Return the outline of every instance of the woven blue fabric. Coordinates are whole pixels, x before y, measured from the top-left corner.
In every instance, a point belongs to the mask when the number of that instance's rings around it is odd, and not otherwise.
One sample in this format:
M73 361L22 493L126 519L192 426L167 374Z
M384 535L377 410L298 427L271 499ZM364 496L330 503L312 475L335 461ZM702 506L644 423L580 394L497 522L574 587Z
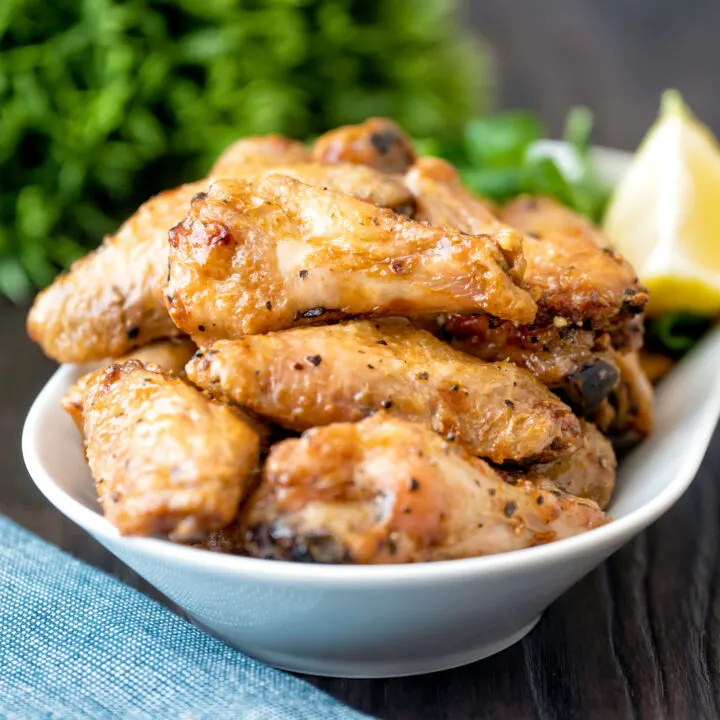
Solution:
M366 717L292 676L270 668L247 657L198 630L156 602L107 575L76 560L0 516L0 719L19 720L84 718L98 720L119 718L270 720L359 720Z

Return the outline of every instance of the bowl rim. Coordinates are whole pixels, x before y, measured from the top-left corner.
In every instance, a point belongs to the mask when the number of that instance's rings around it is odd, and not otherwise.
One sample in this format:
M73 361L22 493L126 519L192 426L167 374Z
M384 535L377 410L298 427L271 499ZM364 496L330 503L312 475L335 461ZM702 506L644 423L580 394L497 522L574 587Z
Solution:
M119 540L132 552L151 556L156 559L196 568L200 565L216 574L241 576L270 581L289 581L301 585L333 583L349 587L377 583L387 587L420 581L453 580L480 573L493 574L513 573L539 563L552 563L598 549L607 549L609 554L635 534L649 525L672 506L690 485L706 453L720 414L720 374L716 375L702 409L703 437L683 459L673 481L648 502L624 516L584 533L543 545L479 557L410 564L374 565L324 565L271 560L211 552L155 538L124 537L97 511L90 509L57 484L43 465L35 448L35 440L39 435L46 406L59 385L67 386L71 375L77 372L77 365L64 365L56 371L35 399L26 419L22 436L22 451L27 468L38 489L61 512L102 542L116 544ZM688 357L692 356L708 343L720 343L720 328L711 331Z

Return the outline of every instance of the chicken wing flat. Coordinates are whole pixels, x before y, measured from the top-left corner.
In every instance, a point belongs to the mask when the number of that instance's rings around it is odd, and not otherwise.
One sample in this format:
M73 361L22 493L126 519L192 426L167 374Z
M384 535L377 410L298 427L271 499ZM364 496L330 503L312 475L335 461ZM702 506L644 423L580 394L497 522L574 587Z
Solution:
M264 335L249 336L237 341L220 341L196 355L186 368L190 380L216 397L236 403L289 429L302 430L335 422L357 421L383 408L395 416L427 424L437 432L466 446L473 455L491 458L494 462L548 460L578 448L581 443L579 422L567 406L527 372L508 363L489 364L455 350L432 335L398 321L358 321L330 326L301 328Z
M106 238L100 248L74 263L67 274L61 276L36 298L28 318L27 329L31 338L40 344L46 354L59 362L83 363L126 354L134 348L158 339L181 334L168 315L164 302L162 288L167 272L167 233L169 228L182 220L194 195L205 187L205 182L197 182L161 193L144 204L113 236Z
M87 460L96 483L99 499L107 519L125 535L169 534L172 539L189 539L226 526L236 517L239 505L258 462L258 435L232 409L213 401L183 381L159 369L133 360L97 370L88 380L82 411Z
M137 349L123 357L117 359L118 365L132 359L140 360L144 365L151 365L160 369L173 376L185 377L185 366L198 348L189 338L183 337L155 342ZM83 409L88 383L95 373L90 372L79 379L68 391L61 401L62 408L70 414L79 430L83 433Z
M380 414L356 424L346 423L308 430L301 438L284 441L272 448L259 486L240 515L248 552L259 557L329 563L387 564L458 559L515 550L575 535L607 522L604 514L595 503L566 495L550 485L545 487L528 481L508 484L485 462L472 457L423 426Z
M231 145L219 156L209 173L209 178L231 178L242 177L244 172L250 167L258 167L280 165L288 165L296 163L308 163L311 159L311 150L301 143L277 134L265 135L242 138Z
M272 175L252 184L229 181L215 181L207 194L194 197L188 217L170 232L170 268L167 295L168 309L176 325L203 345L214 339L232 338L350 316L420 316L446 311L460 314L487 312L503 318L526 323L534 319L535 305L529 294L515 284L510 275L510 264L496 244L487 236L472 236L425 225L343 194L307 185L288 177Z
M412 164L416 157L412 142L396 123L386 118L371 118L361 124L344 126L328 132L316 140L312 150L313 160L330 163L345 162L368 166L385 173L403 174Z
M522 195L509 201L499 212L500 220L530 236L541 239L558 234L590 240L599 248L612 248L608 237L587 219L550 197Z
M582 420L583 446L573 453L549 463L540 464L518 471L499 470L500 474L508 481L531 480L538 482L551 481L563 491L575 496L592 500L604 509L608 506L615 486L617 460L611 443L593 423Z
M559 322L583 323L585 327L601 328L641 313L647 303L648 295L631 266L610 250L599 248L593 240L581 235L566 235L556 231L539 238L525 235L523 250L527 264L524 280L538 304L537 323L552 324L557 317ZM484 204L464 189L454 168L440 159L422 157L407 174L404 180L416 197L419 219L468 233L497 234L499 230L508 226L493 216Z
M453 337L452 346L489 362L509 361L528 370L544 384L556 391L577 411L583 414L593 414L619 382L620 374L610 342L610 336L606 333L600 334L571 325L561 328L551 327L517 326L507 322L501 322L487 316L464 317L452 316L446 320L445 328Z

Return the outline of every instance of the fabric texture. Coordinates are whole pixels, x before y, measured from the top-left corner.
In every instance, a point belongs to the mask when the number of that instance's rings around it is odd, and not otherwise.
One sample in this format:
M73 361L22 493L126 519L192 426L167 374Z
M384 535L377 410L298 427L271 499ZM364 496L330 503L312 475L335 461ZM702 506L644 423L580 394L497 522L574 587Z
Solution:
M270 668L247 657L200 631L155 601L48 544L8 520L0 517L0 719L18 720L85 718L95 720L121 718L270 720L358 720L368 717L347 707L291 675Z

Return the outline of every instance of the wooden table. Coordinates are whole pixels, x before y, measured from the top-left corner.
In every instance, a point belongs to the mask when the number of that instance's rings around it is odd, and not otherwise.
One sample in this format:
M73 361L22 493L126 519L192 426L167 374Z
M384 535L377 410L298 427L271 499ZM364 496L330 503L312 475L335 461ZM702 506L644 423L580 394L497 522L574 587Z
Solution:
M499 718L583 718L695 719L720 717L720 491L720 433L716 433L713 444L691 489L667 515L563 596L547 611L537 628L522 642L492 658L459 669L415 678L367 681L309 678L310 682L352 706L377 717L398 720L467 720ZM0 408L0 430L4 443L0 481L0 511L73 555L107 571L156 598L163 600L139 577L46 502L33 485L24 468L20 450L21 425L32 400L55 367L24 336L24 310L0 305L0 332L4 347L0 360L3 393Z

